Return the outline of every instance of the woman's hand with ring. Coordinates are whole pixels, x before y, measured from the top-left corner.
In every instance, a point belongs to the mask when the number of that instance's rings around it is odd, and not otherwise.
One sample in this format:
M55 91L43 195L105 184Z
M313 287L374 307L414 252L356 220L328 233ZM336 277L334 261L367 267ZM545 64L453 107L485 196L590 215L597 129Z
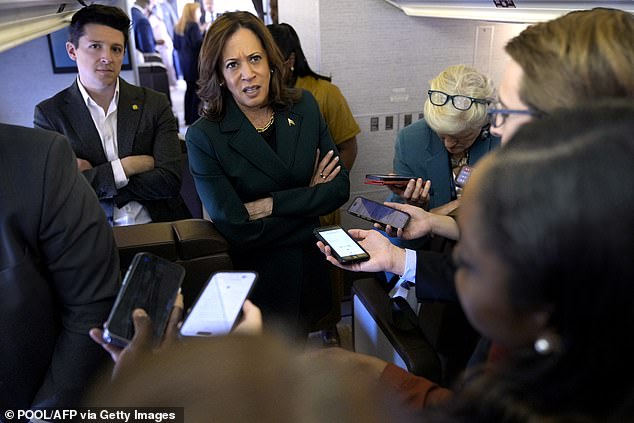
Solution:
M314 170L309 187L312 187L321 183L329 182L337 176L341 169L341 165L339 165L339 156L333 157L335 152L331 149L320 161L319 158L320 150L317 148L315 159Z

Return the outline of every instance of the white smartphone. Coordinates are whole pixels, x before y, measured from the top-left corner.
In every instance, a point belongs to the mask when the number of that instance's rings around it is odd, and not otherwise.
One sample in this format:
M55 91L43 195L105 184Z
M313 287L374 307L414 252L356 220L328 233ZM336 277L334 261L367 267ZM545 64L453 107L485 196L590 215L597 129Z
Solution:
M337 225L315 228L314 233L317 238L325 244L330 246L332 254L341 264L349 264L369 260L370 256L344 229Z
M185 336L197 336L202 337L224 335L229 333L235 326L241 316L242 306L252 290L257 278L257 272L219 272L212 275L194 303L180 328L180 335Z

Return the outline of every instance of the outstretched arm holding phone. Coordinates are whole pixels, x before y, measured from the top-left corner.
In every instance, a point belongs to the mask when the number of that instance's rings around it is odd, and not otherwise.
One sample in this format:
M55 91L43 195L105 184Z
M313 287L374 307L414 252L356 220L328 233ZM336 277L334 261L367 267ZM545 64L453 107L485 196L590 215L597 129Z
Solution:
M386 202L385 205L407 213L411 216L407 225L402 229L398 229L388 226L385 229L386 233L392 237L397 236L406 240L416 239L426 235L436 235L455 240L459 240L459 228L454 218L426 211L418 207L410 205L397 203Z
M111 378L115 379L142 355L152 352L152 345L153 339L152 335L153 327L149 317L144 309L135 309L132 315L135 331L134 337L124 349L107 343L103 339L103 330L99 328L92 328L89 333L92 340L109 353L115 364ZM247 299L243 306L243 316L241 322L236 326L234 333L242 335L259 335L262 331L262 316L259 308ZM179 341L179 326L183 317L183 296L179 294L170 316L162 342L154 352L159 352L163 349Z

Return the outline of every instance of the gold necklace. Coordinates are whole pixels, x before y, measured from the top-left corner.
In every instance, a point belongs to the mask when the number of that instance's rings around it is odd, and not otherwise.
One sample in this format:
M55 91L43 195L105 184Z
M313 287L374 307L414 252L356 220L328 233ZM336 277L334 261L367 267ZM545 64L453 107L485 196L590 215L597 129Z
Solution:
M262 133L269 129L273 123L274 121L274 112L272 112L269 120L263 127L259 128L255 128L258 133Z

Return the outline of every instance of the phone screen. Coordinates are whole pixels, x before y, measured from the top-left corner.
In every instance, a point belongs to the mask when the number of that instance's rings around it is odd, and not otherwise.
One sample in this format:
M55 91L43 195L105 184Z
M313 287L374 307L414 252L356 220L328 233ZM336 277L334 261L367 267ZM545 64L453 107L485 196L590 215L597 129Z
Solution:
M374 201L361 197L357 197L350 206L347 211L351 214L369 221L391 226L397 228L403 228L408 222L410 218L409 214Z
M124 277L122 285L106 324L103 337L106 342L123 347L132 339L134 332L132 313L134 309L141 308L145 310L152 321L153 327L153 335L155 342L159 342L162 337L174 303L186 272L183 267L166 259L147 253L137 253Z
M316 228L315 233L319 239L331 247L333 254L337 260L343 263L349 263L361 261L369 259L369 254L342 228L338 226L329 226L331 227Z
M211 277L192 307L180 330L182 336L214 336L228 334L234 327L241 313L242 307L252 289L258 276L255 272L218 272Z
M470 176L472 171L472 167L465 165L460 170L456 178L455 182L458 187L464 187L464 186L467 182Z

